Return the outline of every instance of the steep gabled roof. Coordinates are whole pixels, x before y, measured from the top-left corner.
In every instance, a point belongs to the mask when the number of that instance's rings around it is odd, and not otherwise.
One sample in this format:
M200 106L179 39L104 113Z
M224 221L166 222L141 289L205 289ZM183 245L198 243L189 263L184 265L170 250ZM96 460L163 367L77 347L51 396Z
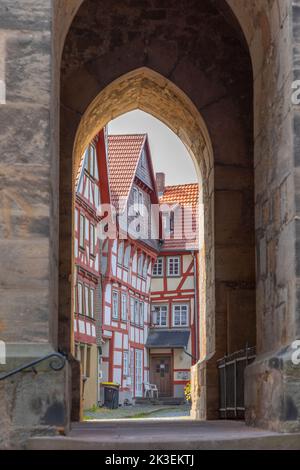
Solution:
M123 201L127 200L131 189L138 164L147 136L146 134L135 134L131 135L108 135L108 155L109 177L111 193L111 202L118 209L121 198Z
M169 186L166 187L164 193L160 198L160 203L173 204L178 204L181 206L190 206L194 207L198 204L199 196L199 186L196 182L191 184Z
M198 232L199 228L198 223L199 216L198 212L199 194L199 186L197 182L192 184L188 184L171 186L166 186L164 193L160 198L160 204L167 204L171 206L184 208L185 207L190 207L193 215L193 221L185 220L183 219L183 225L184 236L182 239L174 238L166 239L163 244L162 251L198 250L199 239ZM194 234L196 230L197 235L195 238Z

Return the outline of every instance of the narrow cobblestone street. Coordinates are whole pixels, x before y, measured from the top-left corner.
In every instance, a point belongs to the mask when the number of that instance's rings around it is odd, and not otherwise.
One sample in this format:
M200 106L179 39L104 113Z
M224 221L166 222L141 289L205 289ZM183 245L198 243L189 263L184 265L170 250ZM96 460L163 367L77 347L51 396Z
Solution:
M90 410L85 412L84 419L86 421L111 420L126 419L142 419L165 418L189 419L190 415L190 406L188 405L171 406L149 405L138 405L123 407L113 410L105 408L99 408L95 410Z

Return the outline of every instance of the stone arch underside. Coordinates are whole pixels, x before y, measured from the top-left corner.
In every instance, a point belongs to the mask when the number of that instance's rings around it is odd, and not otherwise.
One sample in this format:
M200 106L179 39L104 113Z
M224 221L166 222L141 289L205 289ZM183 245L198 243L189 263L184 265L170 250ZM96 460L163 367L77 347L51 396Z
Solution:
M218 385L216 359L238 345L236 336L227 334L228 306L227 296L231 298L231 323L238 312L236 305L243 304L243 298L247 297L245 309L255 311L254 298L254 219L252 95L252 76L251 61L240 30L226 20L226 12L217 10L214 1L204 0L199 10L198 2L188 0L184 7L171 0L162 8L153 9L146 1L142 8L135 2L116 2L112 5L106 0L100 4L94 0L86 0L75 17L66 39L61 68L61 108L60 193L62 197L60 203L60 307L59 342L64 349L71 350L70 320L71 304L70 275L72 267L70 244L72 237L72 174L85 145L96 129L97 119L99 127L118 114L139 107L159 118L178 134L190 151L198 161L207 195L214 202L209 205L213 210L206 211L206 254L210 257L202 277L216 295L206 296L205 334L202 338L204 366L195 373L203 376L202 385L197 391L196 408L201 404L201 417L218 417ZM205 127L210 136L214 155L205 149L203 142L208 141ZM251 341L255 342L255 321L251 326ZM75 163L71 160L76 139L76 144ZM211 250L208 240L215 240ZM239 260L234 266L231 260ZM77 133L79 126L84 132ZM162 113L159 102L164 105Z
M213 178L213 151L208 131L202 118L196 108L186 95L167 79L146 67L142 67L119 78L106 87L94 100L83 115L76 133L73 155L73 181L75 180L83 152L97 131L101 129L118 116L134 110L139 109L157 118L167 126L179 137L186 147L194 163L200 185L200 195L201 205L199 213L201 230L200 259L201 272L200 299L202 306L202 338L208 337L213 343L203 342L201 349L203 359L208 351L215 350L213 314L205 315L206 308L212 309L214 305L214 287L213 270L209 271L212 278L208 279L206 267L212 257L213 243L213 199L214 195Z

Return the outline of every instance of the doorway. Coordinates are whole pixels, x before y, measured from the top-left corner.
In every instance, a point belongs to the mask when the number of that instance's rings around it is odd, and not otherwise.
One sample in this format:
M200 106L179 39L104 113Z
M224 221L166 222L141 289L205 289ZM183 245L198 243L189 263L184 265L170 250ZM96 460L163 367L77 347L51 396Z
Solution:
M167 355L151 355L150 362L150 377L151 383L156 385L158 389L158 393L160 397L171 397L173 394L173 387L171 374L172 366L172 360L171 356Z

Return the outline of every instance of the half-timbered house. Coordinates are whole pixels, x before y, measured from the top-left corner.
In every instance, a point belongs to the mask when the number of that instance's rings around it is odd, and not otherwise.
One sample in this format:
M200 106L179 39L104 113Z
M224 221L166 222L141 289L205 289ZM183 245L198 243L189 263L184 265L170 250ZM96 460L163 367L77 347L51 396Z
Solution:
M75 189L74 260L75 264L74 287L74 326L75 354L81 365L83 400L83 408L89 408L98 403L99 397L99 364L101 352L101 332L102 318L100 264L101 243L97 235L97 227L99 220L99 215L98 211L101 203L109 201L109 192L107 175L106 144L105 129L97 134L84 153L78 174Z
M147 135L108 135L108 161L111 202L116 209L117 237L109 237L104 241L102 253L103 284L103 333L102 362L103 380L120 384L120 403L127 401L132 402L135 398L143 396L143 384L149 381L149 369L148 354L145 348L150 322L150 293L152 269L157 257L159 246L158 235L153 236L150 217L152 205L159 205ZM154 232L158 234L159 226Z
M163 215L166 210L167 216L163 218L165 231L163 245L153 269L151 287L151 323L146 345L149 352L150 382L157 385L160 397L184 397L184 388L190 379L190 368L198 359L197 337L198 325L198 267L197 263L198 245L198 237L196 219L199 189L198 184L190 184L165 187L164 182L164 174L160 173L157 177L157 185L160 197L160 206ZM178 223L176 213L179 214Z

